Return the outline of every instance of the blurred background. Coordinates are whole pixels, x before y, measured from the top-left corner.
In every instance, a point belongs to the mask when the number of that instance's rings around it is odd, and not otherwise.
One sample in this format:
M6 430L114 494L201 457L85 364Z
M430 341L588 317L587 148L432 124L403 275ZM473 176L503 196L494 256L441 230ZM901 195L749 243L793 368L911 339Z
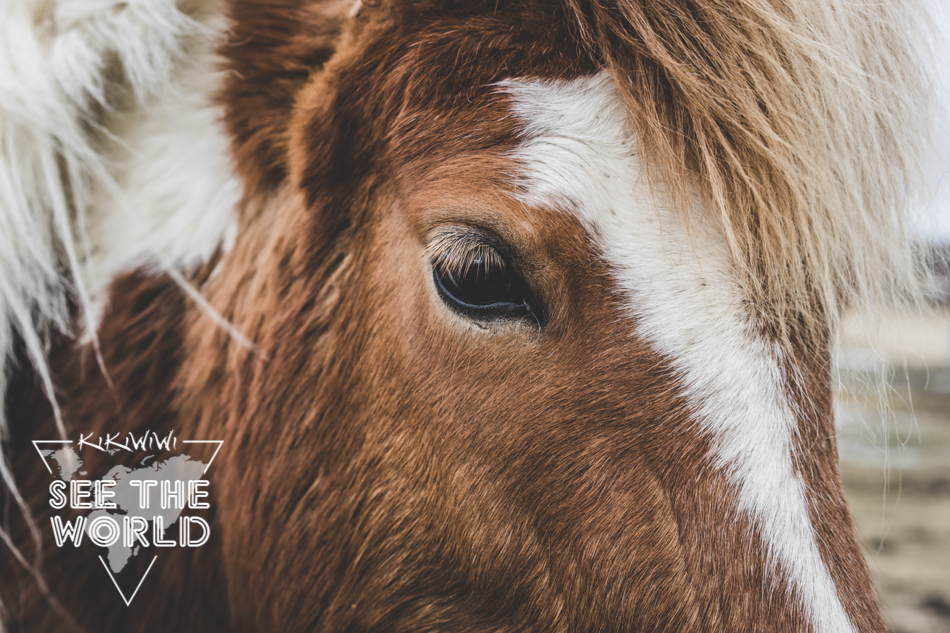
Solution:
M842 480L890 630L896 633L950 633L950 301L950 277L942 276L948 291L942 302L925 315L853 315L846 323L837 356L836 415Z
M933 131L944 156L934 159L932 193L922 201L911 228L934 255L934 285L932 303L919 314L854 314L845 321L836 358L836 417L843 484L890 631L897 633L950 633L950 134L950 114L943 115L941 122L948 127ZM935 93L948 114L950 106L950 4L943 0L927 0L934 15Z

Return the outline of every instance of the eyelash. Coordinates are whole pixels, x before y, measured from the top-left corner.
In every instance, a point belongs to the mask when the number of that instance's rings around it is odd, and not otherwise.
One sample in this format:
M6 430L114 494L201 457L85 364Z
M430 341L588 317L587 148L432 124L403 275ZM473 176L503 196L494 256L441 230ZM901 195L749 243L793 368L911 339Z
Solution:
M507 266L506 260L494 247L480 240L472 240L471 236L448 233L439 235L430 246L430 260L453 276L458 277L467 272L471 266L480 261L485 272L494 267L504 271Z

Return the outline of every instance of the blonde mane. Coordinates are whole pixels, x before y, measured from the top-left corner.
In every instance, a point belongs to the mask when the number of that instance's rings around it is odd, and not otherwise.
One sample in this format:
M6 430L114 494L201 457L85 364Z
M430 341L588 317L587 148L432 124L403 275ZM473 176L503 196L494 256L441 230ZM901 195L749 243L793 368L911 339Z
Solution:
M684 202L695 182L719 217L744 284L761 317L782 327L791 321L835 331L842 308L918 300L920 263L903 225L906 212L921 184L934 108L922 49L923 11L911 0L884 2L861 0L659 0L655 2L567 0L585 45L604 62L622 88L643 153L653 162L651 181L663 184L676 201Z

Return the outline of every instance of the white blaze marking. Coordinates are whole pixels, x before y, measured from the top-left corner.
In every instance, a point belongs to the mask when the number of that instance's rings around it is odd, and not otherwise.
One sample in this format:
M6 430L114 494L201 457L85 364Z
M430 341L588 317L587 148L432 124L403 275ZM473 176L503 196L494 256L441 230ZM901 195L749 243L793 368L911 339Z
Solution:
M617 281L628 295L630 312L637 317L639 331L670 360L685 385L688 400L697 412L699 425L714 438L715 465L726 472L738 491L739 510L751 517L768 549L770 564L779 562L816 631L854 631L817 547L801 479L794 472L791 451L797 422L784 393L779 348L757 335L746 310L723 235L695 212L688 223L670 208L658 209L637 157L623 102L614 82L604 73L570 82L511 80L502 83L529 135L514 156L524 167L525 203L571 210L590 228L617 273Z

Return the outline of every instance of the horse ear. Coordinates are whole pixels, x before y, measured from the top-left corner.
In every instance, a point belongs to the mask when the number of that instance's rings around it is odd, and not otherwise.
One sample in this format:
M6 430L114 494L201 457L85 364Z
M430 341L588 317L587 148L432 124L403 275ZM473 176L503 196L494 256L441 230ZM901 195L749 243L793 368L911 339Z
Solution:
M319 70L333 55L347 23L361 9L359 0L327 0L312 2L296 0L245 0L230 3L228 10L231 28L220 52L226 63L227 75L219 95L232 145L237 170L242 177L247 191L272 189L287 176L286 132L297 93L314 71ZM366 0L371 4L381 0Z

